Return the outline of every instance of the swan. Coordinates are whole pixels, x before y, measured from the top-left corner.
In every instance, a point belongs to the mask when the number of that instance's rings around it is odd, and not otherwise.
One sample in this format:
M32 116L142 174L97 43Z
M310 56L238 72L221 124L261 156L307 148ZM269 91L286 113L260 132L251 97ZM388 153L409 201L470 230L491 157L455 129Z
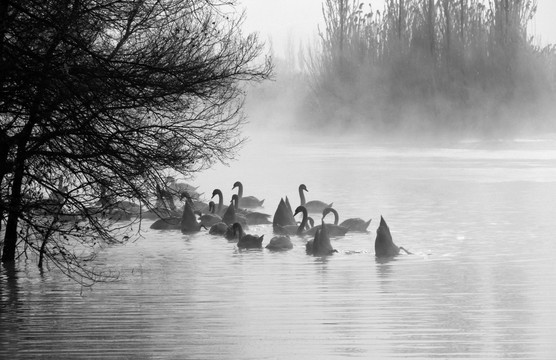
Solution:
M223 216L222 217L222 221L228 225L232 225L236 222L240 223L243 227L247 228L247 220L244 215L236 213L236 207L234 203L234 198L233 196L230 204L227 208Z
M160 230L182 230L183 233L195 232L199 231L202 226L202 223L198 223L195 215L193 212L190 202L186 202L184 206L183 213L179 216L171 216L159 219L154 222L150 227L151 229Z
M328 235L334 237L343 236L347 233L349 229L345 227L336 224L337 220L335 224L324 224L327 228ZM304 232L303 235L311 235L311 236L315 235L318 230L321 229L322 225L316 225L318 226L313 226ZM323 210L323 215L322 219L324 219L326 215Z
M308 241L306 245L306 253L310 255L319 256L325 256L330 255L337 251L333 248L330 242L330 238L328 233L327 226L326 227L323 219L321 226L316 232L313 240Z
M169 176L165 178L168 191L173 195L177 196L181 196L182 192L187 192L192 195L192 197L196 199L200 198L201 194L197 192L198 186L193 186L184 182L178 182L173 176Z
M210 227L209 232L209 234L214 235L223 236L227 238L228 240L232 240L234 239L232 227L228 225L223 222L218 222Z
M168 191L164 189L161 188L159 184L157 184L156 187L156 192L157 200L155 206L157 208L164 208L172 210L176 209L173 198L172 194ZM168 203L165 202L167 201Z
M287 205L283 198L282 198L279 203L273 217L273 227L275 230L280 227L290 225L295 225L296 223L295 219L293 216L292 212Z
M222 221L222 218L218 215L214 213L215 209L215 203L211 200L208 205L209 209L209 213L200 216L199 220L205 227L209 228L215 224Z
M295 213L292 215L294 216L302 212L303 216L301 223L298 226L297 224L293 225L288 225L278 226L280 225L274 227L274 232L279 234L286 235L297 235L299 236L304 235L304 230L307 225L308 218L308 214L306 208L300 205L296 209Z
M234 207L232 203L230 206L228 206L222 217L222 222L227 223L225 224L231 225L235 222L236 218L235 208Z
M215 213L222 216L225 212L227 208L228 207L223 204L223 195L221 190L219 189L214 189L212 195L211 199L215 197L216 196L218 196L218 202L217 207Z
M181 228L181 222L182 218L177 216L172 216L170 217L160 218L155 221L150 227L150 229L159 230L180 230Z
M381 217L380 224L376 231L377 235L375 241L375 256L378 258L393 257L399 254L401 249L408 254L412 254L404 248L396 246L393 241L389 228L382 216Z
M281 236L277 236L273 237L267 245L266 248L272 251L278 251L289 250L293 248L293 245L289 236L287 235L283 235Z
M236 181L233 186L232 190L236 188L237 186L238 190L238 198L239 200L238 205L245 208L251 208L262 207L264 202L264 198L263 200L259 200L259 199L253 196L243 196L243 185L240 181Z
M200 231L201 227L205 227L200 223L198 222L195 214L192 207L191 203L188 201L186 201L183 212L181 222L181 229L182 233L189 233L196 232Z
M250 211L244 209L240 209L238 202L239 197L236 193L232 197L232 204L234 205L236 216L240 216L240 217L245 219L246 224L250 225L269 224L271 223L269 219L270 215L265 213Z
M301 184L298 189L300 198L301 205L305 207L306 208L308 212L315 213L322 213L323 210L327 207L332 207L333 203L328 204L318 200L313 200L308 202L307 203L305 198L304 191L308 191L305 185Z
M358 232L367 232L367 229L370 224L372 219L366 221L360 218L350 218L343 221L339 226L346 227L349 231ZM338 213L335 209L331 207L326 207L323 212L323 217L326 217L327 214L332 213L334 214L334 224L338 226L339 217Z
M242 227L240 223L234 223L232 227L234 236L237 236L238 240L237 244L238 248L261 248L264 235L259 236L244 234Z

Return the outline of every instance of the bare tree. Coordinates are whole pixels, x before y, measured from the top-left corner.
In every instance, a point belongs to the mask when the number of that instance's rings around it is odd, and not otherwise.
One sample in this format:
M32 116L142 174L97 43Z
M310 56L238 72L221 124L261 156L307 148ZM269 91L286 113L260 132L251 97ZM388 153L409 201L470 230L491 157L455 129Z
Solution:
M187 176L206 168L215 162L228 160L241 143L240 128L244 118L242 110L244 95L241 82L266 80L272 70L269 58L261 61L262 45L254 34L244 36L241 31L243 15L236 15L233 9L234 1L207 0L31 0L25 2L4 0L0 6L0 209L4 232L2 262L12 262L27 251L36 252L48 260L76 279L92 279L96 274L85 267L82 260L93 257L98 244L128 239L121 232L128 226L117 226L103 215L119 205L124 215L127 208L123 201L130 200L148 207L154 190L169 169ZM108 192L114 201L102 201ZM57 184L62 176L64 187Z

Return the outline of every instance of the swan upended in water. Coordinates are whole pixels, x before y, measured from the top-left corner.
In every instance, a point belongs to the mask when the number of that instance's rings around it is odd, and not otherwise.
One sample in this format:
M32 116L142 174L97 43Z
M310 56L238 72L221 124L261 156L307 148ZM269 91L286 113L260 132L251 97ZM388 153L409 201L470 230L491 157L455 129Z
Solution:
M272 251L280 251L289 250L293 248L293 245L289 236L287 235L279 235L281 236L276 236L272 238L265 248L266 248Z
M381 217L380 224L376 231L377 235L375 241L375 256L378 258L384 258L393 257L399 255L401 249L408 254L412 254L404 248L396 246L393 241L389 228L382 216Z
M306 243L306 250L307 254L317 256L325 256L330 255L337 251L332 247L328 233L327 228L325 225L324 221L322 221L321 228L316 231L314 238Z

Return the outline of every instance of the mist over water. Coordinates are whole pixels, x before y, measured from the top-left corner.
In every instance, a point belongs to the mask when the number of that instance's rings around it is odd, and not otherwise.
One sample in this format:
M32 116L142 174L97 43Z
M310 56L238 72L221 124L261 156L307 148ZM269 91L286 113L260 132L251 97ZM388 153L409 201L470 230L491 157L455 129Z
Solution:
M202 232L188 236L176 231L150 231L146 220L144 237L122 247L107 246L95 264L121 271L119 282L101 283L82 291L54 270L40 276L33 261L23 262L15 274L3 268L0 277L0 356L8 358L189 358L193 359L338 358L516 358L529 359L552 358L556 353L553 340L556 335L556 275L553 258L556 248L553 240L556 186L556 137L547 136L522 140L468 141L430 146L394 146L338 137L316 138L282 133L252 132L236 162L209 170L192 180L208 200L214 188L220 188L228 201L234 181L243 181L245 194L265 198L263 212L273 214L280 198L288 195L293 207L300 203L296 189L301 182L308 186L307 198L333 202L342 219L349 217L373 218L368 233L349 233L343 238L332 238L332 244L339 252L326 258L305 255L306 238L292 236L293 250L278 254L265 250L238 250L234 242ZM381 214L390 227L395 243L414 252L386 262L374 258L374 236ZM246 233L264 235L263 247L273 235L270 225L251 226Z

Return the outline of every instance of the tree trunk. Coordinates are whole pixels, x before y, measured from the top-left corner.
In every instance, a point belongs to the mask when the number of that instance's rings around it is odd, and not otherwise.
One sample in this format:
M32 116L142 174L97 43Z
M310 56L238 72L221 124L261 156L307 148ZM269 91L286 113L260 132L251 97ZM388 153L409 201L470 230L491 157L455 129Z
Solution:
M21 200L21 191L23 179L24 167L24 161L19 161L16 166L14 173L12 188L12 192L8 210L8 219L4 239L4 245L2 255L2 263L11 262L15 261L15 256L17 241L17 234L18 222L20 214ZM18 153L22 153L21 148Z

